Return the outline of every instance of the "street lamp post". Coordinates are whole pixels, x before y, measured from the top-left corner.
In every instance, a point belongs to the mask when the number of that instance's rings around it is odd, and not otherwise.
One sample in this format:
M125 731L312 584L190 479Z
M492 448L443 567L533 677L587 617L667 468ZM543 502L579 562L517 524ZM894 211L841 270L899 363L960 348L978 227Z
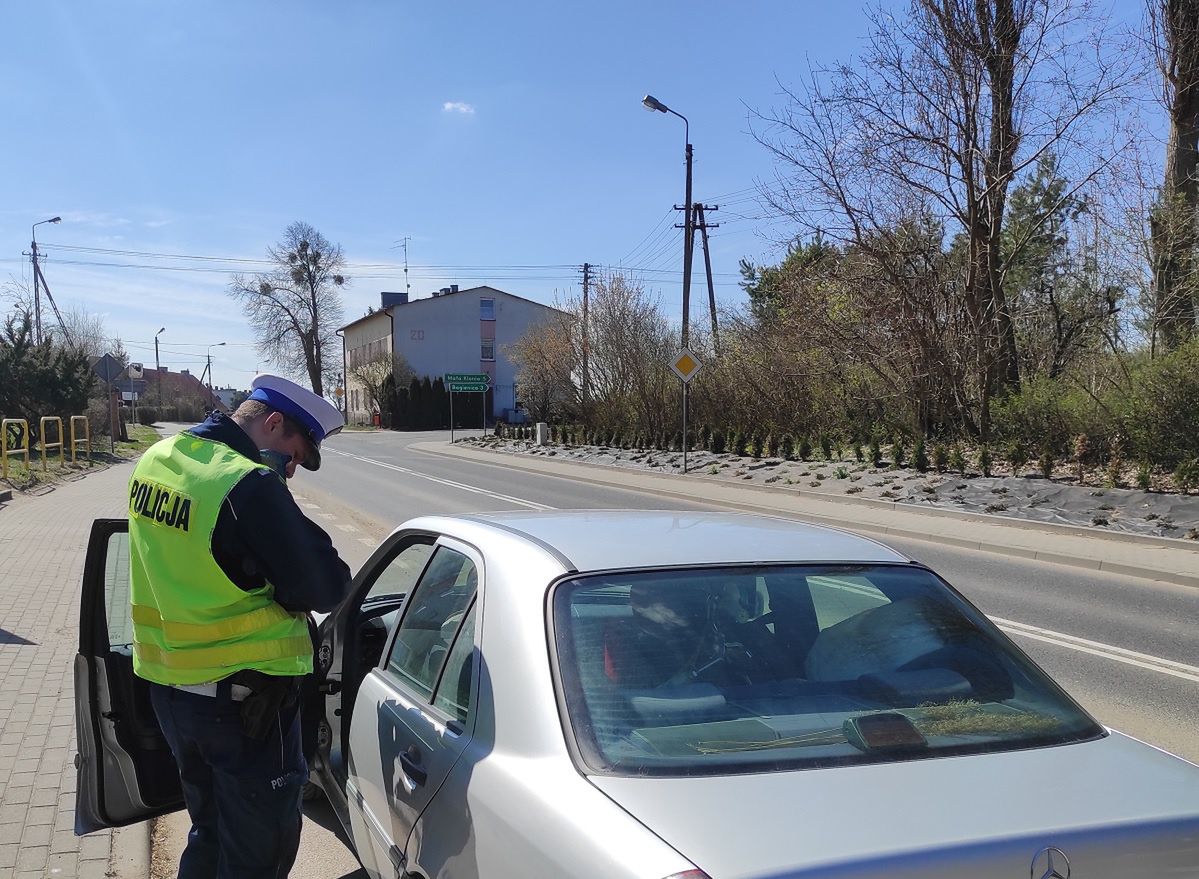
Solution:
M205 372L208 380L208 387L210 394L210 404L216 396L213 390L214 380L213 382L211 351L212 347L216 347L225 346L227 343L223 341L221 342L212 344L207 346L208 350L207 355L207 364Z
M686 117L670 108L651 95L646 95L641 103L649 111L669 113L683 120L685 125L685 164L686 168L685 185L683 278L682 301L682 324L681 341L684 348L688 347L689 337L689 306L694 224L692 198L692 181L693 151L689 136L689 122Z
M49 223L56 224L61 223L61 217L57 216L31 225L31 256L33 267L34 300L35 312L35 341L40 345L43 339L40 305L38 254L36 239L36 226Z
M159 349L158 336L166 330L163 326L154 336L156 374L157 394L157 406L161 408L163 406L161 392L161 370L159 356Z
M683 120L685 125L685 161L686 167L684 217L682 312L681 341L683 349L687 349L689 341L689 308L694 224L692 198L692 180L693 152L689 134L689 122L685 116L673 110L651 95L646 95L641 103L648 111L669 113ZM682 423L683 473L687 473L687 458L688 436L687 430L688 412L688 381L682 381Z

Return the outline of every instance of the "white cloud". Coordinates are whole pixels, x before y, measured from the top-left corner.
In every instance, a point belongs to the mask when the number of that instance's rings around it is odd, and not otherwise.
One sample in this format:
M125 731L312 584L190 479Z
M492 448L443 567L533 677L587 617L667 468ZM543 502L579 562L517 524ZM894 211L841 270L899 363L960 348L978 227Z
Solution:
M448 101L443 103L443 112L464 114L471 115L475 114L475 109L473 105L464 102L456 101Z

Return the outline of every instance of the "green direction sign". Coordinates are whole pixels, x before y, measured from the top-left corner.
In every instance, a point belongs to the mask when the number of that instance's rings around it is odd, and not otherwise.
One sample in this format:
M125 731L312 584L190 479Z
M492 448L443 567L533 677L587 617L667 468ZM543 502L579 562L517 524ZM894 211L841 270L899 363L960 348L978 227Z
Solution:
M490 377L486 374L445 373L444 378L444 382L451 383L486 384L490 382ZM463 390L454 388L454 390Z
M450 382L447 389L451 392L474 392L485 393L488 389L487 383L483 382Z

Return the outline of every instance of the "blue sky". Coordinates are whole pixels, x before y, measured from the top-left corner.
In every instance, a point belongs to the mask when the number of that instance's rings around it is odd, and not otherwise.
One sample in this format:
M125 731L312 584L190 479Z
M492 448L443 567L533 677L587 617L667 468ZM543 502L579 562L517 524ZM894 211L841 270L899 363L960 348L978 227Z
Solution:
M487 2L180 2L133 0L81 3L44 0L5 8L4 23L11 38L0 61L0 107L8 124L0 148L0 277L28 281L29 224L59 214L65 222L36 230L49 256L43 270L59 304L99 312L136 358L153 363L151 338L162 325L163 364L200 371L206 344L225 341L213 354L215 382L244 388L259 365L249 329L225 292L225 264L55 250L54 245L257 259L292 220L305 219L342 246L350 264L402 263L396 242L408 235L414 296L444 285L486 283L548 303L577 286L575 267L583 261L673 270L681 262L681 232L668 230L670 205L683 201L682 122L640 107L647 91L689 117L695 152L695 198L724 205L711 243L721 303L738 303L737 260L775 256L787 227L760 220L750 187L772 173L769 157L748 135L747 106L767 109L777 101L775 76L794 83L808 66L850 57L866 26L859 4L832 2ZM351 270L345 297L347 321L377 302L380 289L404 289L401 269ZM678 319L679 281L655 274L666 312ZM151 263L222 271L165 271L145 267ZM71 260L123 264L130 267L77 265Z

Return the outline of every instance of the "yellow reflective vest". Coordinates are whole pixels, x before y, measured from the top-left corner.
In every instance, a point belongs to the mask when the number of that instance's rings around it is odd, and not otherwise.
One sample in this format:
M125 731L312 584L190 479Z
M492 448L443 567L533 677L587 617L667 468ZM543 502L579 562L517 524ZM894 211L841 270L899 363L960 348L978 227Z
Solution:
M312 672L312 649L305 614L288 612L273 600L274 586L270 584L247 592L232 582L212 557L211 542L218 515L230 491L243 478L264 467L225 445L184 432L159 442L145 452L136 467L129 485L129 563L133 629L134 671L139 677L162 684L195 684L220 680L244 668L273 675L296 676Z

